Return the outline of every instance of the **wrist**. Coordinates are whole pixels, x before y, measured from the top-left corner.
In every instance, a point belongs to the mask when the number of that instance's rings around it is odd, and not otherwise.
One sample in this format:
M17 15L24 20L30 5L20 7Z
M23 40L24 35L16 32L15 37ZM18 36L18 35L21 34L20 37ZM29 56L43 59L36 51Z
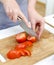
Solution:
M28 0L28 5L29 9L30 7L35 8L36 2L38 0Z
M35 10L35 6L32 6L28 5L28 11L30 12Z

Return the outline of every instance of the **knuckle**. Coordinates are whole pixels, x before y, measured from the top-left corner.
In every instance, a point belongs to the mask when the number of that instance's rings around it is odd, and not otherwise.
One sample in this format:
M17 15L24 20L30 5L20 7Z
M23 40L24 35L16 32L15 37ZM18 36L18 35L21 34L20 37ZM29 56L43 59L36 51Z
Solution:
M6 9L6 13L9 13L9 9Z
M14 13L18 14L18 10L16 9L15 8Z

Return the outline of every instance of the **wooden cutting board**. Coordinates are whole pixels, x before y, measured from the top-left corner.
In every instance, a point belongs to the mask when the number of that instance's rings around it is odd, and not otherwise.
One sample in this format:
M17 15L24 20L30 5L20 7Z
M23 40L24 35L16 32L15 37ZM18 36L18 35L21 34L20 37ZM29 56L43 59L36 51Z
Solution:
M14 48L16 44L18 44L15 39L15 37L16 35L10 37L5 39L0 40L0 53L6 58L7 62L5 63L1 63L0 61L0 65L32 65L37 62L41 60L42 59L46 58L46 57L51 55L54 54L54 35L45 30L44 31L40 40L40 41L37 42L33 44L32 48L29 48L29 50L30 50L32 54L31 57L22 57L18 59L11 60L7 59L6 55L9 50Z

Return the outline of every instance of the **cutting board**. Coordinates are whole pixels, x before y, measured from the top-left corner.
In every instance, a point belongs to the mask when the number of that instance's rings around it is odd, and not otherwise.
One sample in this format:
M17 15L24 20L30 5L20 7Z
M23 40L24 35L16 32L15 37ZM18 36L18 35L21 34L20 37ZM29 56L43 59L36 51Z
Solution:
M49 33L47 30L44 30L44 31L40 40L34 43L32 47L31 48L27 48L31 51L32 55L29 57L25 56L27 57L22 57L18 59L10 60L6 57L6 55L9 50L14 48L16 44L18 44L15 39L16 35L10 37L0 40L0 53L5 57L7 61L4 63L0 62L0 65L32 65L37 62L53 54L54 54L54 34Z

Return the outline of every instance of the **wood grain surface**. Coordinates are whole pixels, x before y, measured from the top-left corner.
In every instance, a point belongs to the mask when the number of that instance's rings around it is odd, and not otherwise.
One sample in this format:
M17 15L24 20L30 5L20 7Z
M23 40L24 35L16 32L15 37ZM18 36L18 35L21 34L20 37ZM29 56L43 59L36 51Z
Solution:
M45 30L44 31L40 40L40 41L37 42L33 44L33 46L28 50L30 50L32 54L31 57L22 57L18 59L10 60L6 57L6 55L9 50L14 48L16 44L18 44L15 39L15 37L16 35L9 37L5 39L0 40L0 53L6 58L7 62L4 63L0 62L0 65L32 65L37 62L53 54L54 54L54 35Z

